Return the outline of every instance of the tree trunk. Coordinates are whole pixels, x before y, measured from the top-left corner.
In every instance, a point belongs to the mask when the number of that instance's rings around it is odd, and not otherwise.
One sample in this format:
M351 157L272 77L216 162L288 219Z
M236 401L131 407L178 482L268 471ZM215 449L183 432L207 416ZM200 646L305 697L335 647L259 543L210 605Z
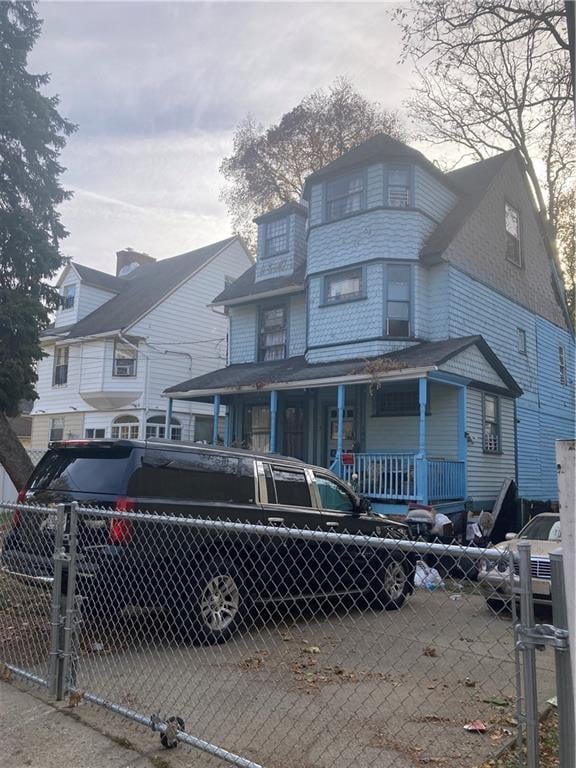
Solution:
M19 491L23 488L34 467L34 466L26 450L22 445L12 428L5 414L0 411L0 464L4 467L16 489Z

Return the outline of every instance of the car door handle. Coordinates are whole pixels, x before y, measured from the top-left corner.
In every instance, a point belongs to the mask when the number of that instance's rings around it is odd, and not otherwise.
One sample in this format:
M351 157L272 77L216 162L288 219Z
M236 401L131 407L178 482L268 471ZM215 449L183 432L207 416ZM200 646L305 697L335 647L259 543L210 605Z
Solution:
M284 518L280 517L268 517L268 522L273 525L275 524L280 525L284 524Z
M328 521L324 524L328 527L331 528L335 528L339 527L339 523L335 521Z

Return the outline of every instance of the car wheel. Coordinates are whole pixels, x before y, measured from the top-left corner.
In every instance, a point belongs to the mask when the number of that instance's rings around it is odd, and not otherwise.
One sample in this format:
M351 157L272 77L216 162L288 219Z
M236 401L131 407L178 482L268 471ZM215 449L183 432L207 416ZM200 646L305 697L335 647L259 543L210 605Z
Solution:
M403 605L410 590L410 580L405 566L401 559L395 556L391 556L385 560L379 569L370 587L368 598L369 604L372 608L390 610L397 610Z
M250 597L243 580L234 568L223 564L196 578L188 595L179 594L176 599L170 600L169 610L170 618L180 639L200 645L214 645L226 642L246 624L250 606Z

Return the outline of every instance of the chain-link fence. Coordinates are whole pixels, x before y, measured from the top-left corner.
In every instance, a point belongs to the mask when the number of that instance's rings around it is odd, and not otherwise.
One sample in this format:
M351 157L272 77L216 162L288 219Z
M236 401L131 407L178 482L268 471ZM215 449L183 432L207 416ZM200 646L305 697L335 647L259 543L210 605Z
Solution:
M518 635L513 597L518 591L518 565L509 553L402 539L384 521L374 536L288 528L280 520L267 526L76 507L40 508L13 506L4 526L0 577L1 659L13 673L47 685L55 697L71 696L75 704L83 698L161 732L166 746L181 741L202 749L208 766L216 756L234 765L273 768L348 766L471 768L487 762L533 718L555 692L554 658L523 649L527 634ZM517 655L530 653L534 680L522 677ZM525 691L537 688L537 699L526 708Z

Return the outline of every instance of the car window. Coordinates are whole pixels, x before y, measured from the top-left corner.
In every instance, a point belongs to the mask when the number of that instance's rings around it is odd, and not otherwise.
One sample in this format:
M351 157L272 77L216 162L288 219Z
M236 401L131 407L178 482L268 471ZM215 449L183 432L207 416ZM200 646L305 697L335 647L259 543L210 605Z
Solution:
M72 448L53 449L46 453L32 474L28 487L29 491L34 492L47 490L125 495L129 476L133 466L134 460L131 447L117 446L107 447L90 446L76 449Z
M525 527L519 534L519 539L528 539L544 541L551 540L560 540L560 522L558 517L550 516L542 516L536 515Z
M160 451L148 453L144 459L142 465L132 478L133 489L130 495L182 500L242 503L255 503L255 488L252 463L232 457L224 455L195 452Z
M312 507L310 493L305 473L298 470L289 470L273 467L273 477L276 490L277 503L289 506Z
M343 488L333 481L323 476L316 475L315 478L321 501L322 509L333 510L344 512L353 512L355 507L354 500L352 496Z

